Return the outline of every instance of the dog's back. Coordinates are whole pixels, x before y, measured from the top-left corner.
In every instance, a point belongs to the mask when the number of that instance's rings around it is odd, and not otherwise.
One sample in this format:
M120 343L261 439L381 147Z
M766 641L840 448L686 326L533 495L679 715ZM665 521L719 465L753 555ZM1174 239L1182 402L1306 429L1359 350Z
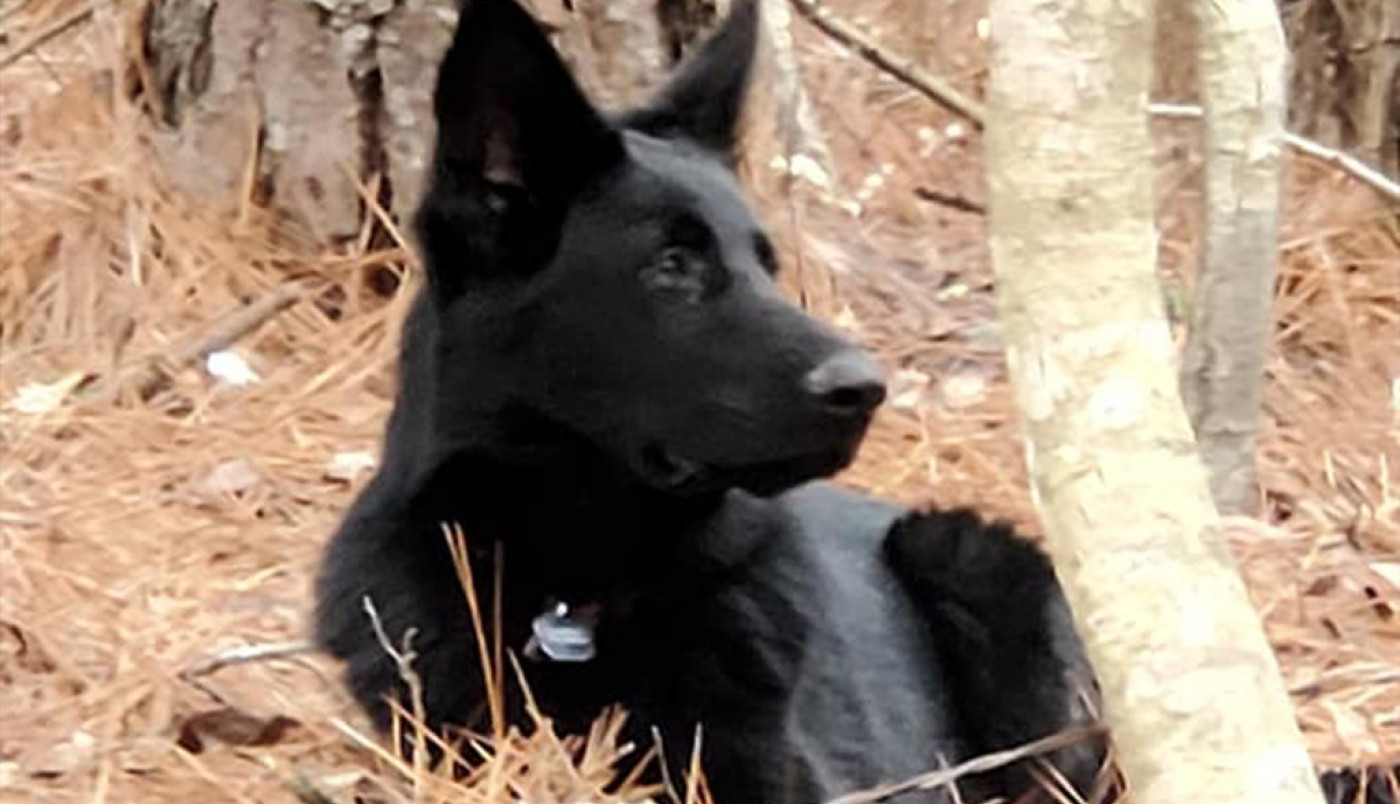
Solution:
M885 560L883 544L892 525L903 513L900 509L827 484L811 484L775 500L791 515L792 533L808 564L807 595L798 603L813 625L788 706L787 753L800 759L812 789L797 800L815 801L833 794L903 780L967 755L970 748L952 714L957 711L941 658L920 612ZM907 796L895 801L910 802L921 799Z

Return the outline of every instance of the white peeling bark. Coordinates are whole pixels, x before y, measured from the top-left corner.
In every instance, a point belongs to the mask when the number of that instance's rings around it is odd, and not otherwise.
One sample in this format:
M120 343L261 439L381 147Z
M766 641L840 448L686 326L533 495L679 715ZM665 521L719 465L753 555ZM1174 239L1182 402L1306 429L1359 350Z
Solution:
M1277 225L1284 127L1286 48L1274 0L1196 0L1200 33L1200 75L1205 109L1206 187L1206 231L1189 338L1180 374L1181 389L1210 477L1213 498L1222 513L1250 513L1257 508L1255 454L1267 356L1272 337Z
M1317 804L1322 800L1274 658L1226 547L1172 370L1172 344L1155 275L1151 159L1147 114L1152 42L1150 0L992 0L993 63L987 138L992 245L1011 373L1028 438L1028 461L1038 508L1059 573L1102 686L1105 711L1137 804Z

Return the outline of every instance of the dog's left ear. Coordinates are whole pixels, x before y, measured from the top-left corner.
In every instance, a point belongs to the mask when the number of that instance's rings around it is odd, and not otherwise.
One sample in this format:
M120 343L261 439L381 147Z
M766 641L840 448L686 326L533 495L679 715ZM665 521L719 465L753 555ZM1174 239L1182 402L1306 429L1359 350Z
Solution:
M624 158L621 136L585 97L536 21L514 0L471 0L462 14L455 37L441 64L433 103L438 126L430 188L419 209L417 225L427 258L429 283L440 298L448 300L474 282L484 279L521 279L545 266L555 247L566 211L583 187Z
M720 27L681 67L679 71L649 104L621 115L622 126L660 137L688 139L728 160L732 159L740 116L754 64L760 26L758 0L734 0L732 9Z

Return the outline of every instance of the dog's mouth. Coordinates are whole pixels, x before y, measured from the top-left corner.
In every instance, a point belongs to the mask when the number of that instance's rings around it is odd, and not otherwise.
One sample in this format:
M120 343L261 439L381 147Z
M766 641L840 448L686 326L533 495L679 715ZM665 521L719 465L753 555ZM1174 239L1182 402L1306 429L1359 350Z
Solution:
M703 491L709 474L702 464L680 456L657 443L653 443L642 449L639 462L642 476L650 485L663 490L679 493Z
M832 475L848 466L854 458L859 440L850 445L813 451L782 458L738 464L707 464L678 454L659 444L652 444L642 450L640 464L644 480L653 487L672 494L693 495L730 488L738 488L760 496L772 496L806 482Z

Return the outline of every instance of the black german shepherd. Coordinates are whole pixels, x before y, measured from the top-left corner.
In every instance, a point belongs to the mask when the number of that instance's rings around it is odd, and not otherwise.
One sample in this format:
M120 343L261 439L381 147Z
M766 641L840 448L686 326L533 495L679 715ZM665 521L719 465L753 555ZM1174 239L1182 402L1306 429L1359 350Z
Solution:
M498 546L502 549L503 644L522 654L532 693L561 731L580 732L610 703L630 711L638 743L661 731L670 761L685 761L697 726L703 726L702 766L720 804L809 802L910 776L1089 721L1079 686L1089 676L1052 569L1033 545L965 510L912 512L816 481L848 465L885 393L881 371L869 355L783 298L774 280L779 261L731 172L735 134L758 37L756 2L736 0L731 16L649 105L617 115L600 114L585 98L533 20L510 0L474 0L464 12L436 88L437 139L431 184L416 219L428 277L404 330L399 396L389 422L382 465L332 540L318 584L319 643L346 662L349 686L381 727L389 722L388 698L406 694L361 605L371 598L394 642L413 627L429 725L482 728L486 693L470 617L439 523L459 522L470 539L477 587L489 601ZM1101 748L1082 743L1050 757L1064 777L1082 787L1097 768ZM974 779L982 795L1018 796L1032 785L1026 767ZM925 791L895 801L944 802L946 793ZM527 722L516 698L511 717Z

